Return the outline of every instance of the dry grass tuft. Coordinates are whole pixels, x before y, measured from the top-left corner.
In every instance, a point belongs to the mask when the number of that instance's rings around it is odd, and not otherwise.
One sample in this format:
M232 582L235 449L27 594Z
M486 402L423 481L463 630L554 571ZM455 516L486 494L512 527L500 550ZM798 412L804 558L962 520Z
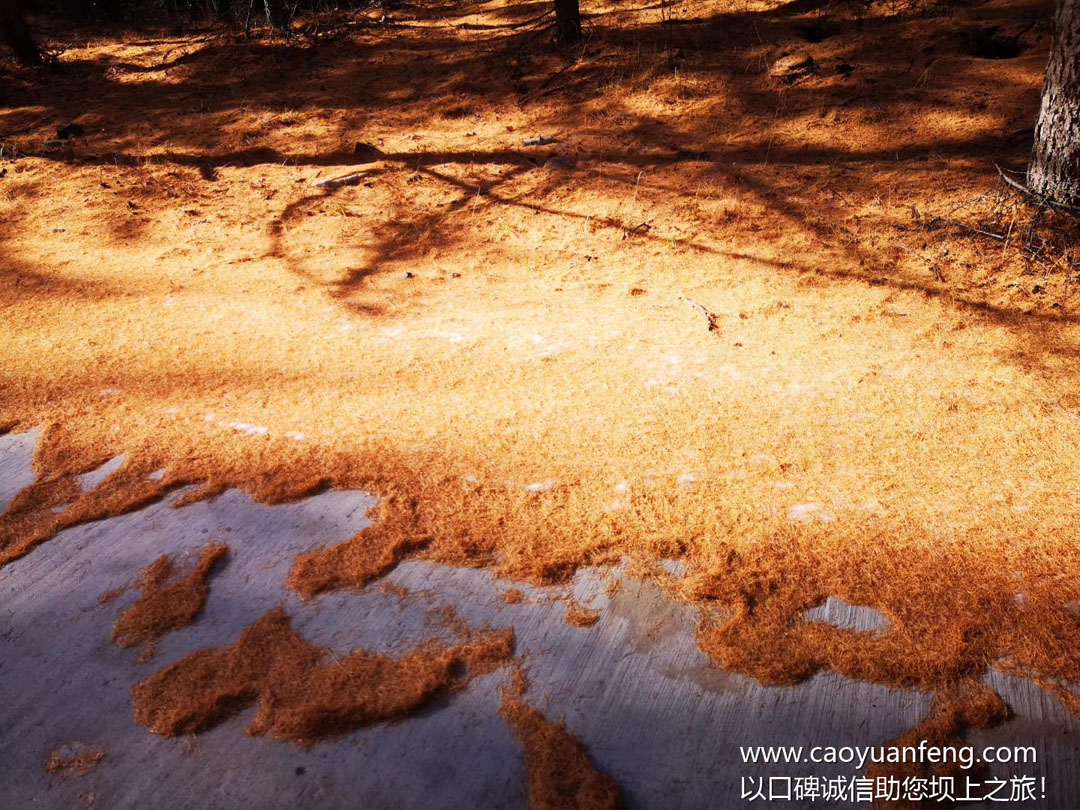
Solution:
M208 579L213 570L228 555L228 546L223 543L211 543L204 548L194 566L187 572L177 571L172 555L163 555L142 571L138 586L142 594L134 605L120 614L113 626L112 643L126 647L151 643L168 633L190 624L199 614L205 605L209 590Z
M374 723L401 719L443 693L463 688L471 678L504 664L513 654L513 631L482 631L454 647L432 641L396 658L356 650L340 660L325 649L308 643L293 630L283 610L279 607L245 630L231 647L199 650L133 687L136 720L154 733L168 735L196 733L223 721L255 703L259 708L247 731L306 745Z
M597 622L600 616L599 610L589 608L574 601L567 602L564 617L565 621L572 625L583 628L592 626Z
M566 730L565 725L552 722L535 709L522 702L519 697L525 686L522 674L518 671L509 688L505 689L500 712L523 748L525 769L525 787L531 809L537 810L614 810L622 806L618 788L611 778L596 769L581 742Z
M107 753L106 747L102 746L95 747L76 742L60 746L49 754L44 766L46 771L66 779L85 775L96 769Z

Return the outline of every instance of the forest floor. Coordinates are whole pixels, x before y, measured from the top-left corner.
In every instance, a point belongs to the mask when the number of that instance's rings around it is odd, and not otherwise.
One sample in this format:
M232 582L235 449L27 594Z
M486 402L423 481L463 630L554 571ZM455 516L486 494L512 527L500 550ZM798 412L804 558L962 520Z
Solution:
M1070 255L1057 239L1070 224L1026 210L1003 186L997 170L1022 171L1029 153L1051 30L1046 3L1011 0L916 7L759 2L640 3L588 2L585 45L560 54L533 20L547 3L428 3L304 20L291 40L211 32L53 33L66 44L56 72L1 69L0 110L0 430L42 429L33 483L0 518L0 564L19 558L66 527L133 509L190 483L204 484L185 503L237 487L264 501L292 500L326 488L367 490L382 497L374 525L348 542L297 558L287 582L301 596L375 581L405 557L478 568L537 585L566 581L581 567L621 562L702 610L697 643L716 663L769 684L793 684L821 670L889 686L918 687L939 698L917 735L945 740L1005 716L982 682L989 669L1030 677L1076 711L1080 678L1080 500L1080 328ZM831 596L880 611L892 629L870 634L806 621L803 613ZM122 453L126 462L95 490L80 495L73 478ZM86 134L46 144L70 121ZM355 184L326 189L315 182L354 175Z

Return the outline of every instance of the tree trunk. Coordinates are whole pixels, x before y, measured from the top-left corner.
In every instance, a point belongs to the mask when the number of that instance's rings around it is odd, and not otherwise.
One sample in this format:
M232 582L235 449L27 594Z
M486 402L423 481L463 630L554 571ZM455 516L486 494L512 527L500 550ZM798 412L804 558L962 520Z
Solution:
M567 46L577 44L581 39L581 23L579 5L579 0L555 0L555 6L557 41L560 46Z
M264 10L267 22L271 29L278 30L286 28L290 20L290 15L286 4L286 0L263 0Z
M1058 0L1055 24L1056 32L1047 69L1032 158L1028 173L1028 186L1032 192L1057 203L1073 206L1080 205L1080 0Z
M25 65L38 65L42 63L42 53L38 45L31 36L19 10L16 6L16 0L0 0L0 35L11 47L18 61Z

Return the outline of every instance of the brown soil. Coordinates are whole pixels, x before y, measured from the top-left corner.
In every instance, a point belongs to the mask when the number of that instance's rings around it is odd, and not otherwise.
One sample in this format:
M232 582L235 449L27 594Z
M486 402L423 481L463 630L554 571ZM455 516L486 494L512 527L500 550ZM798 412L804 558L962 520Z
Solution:
M307 642L292 629L283 609L275 609L243 632L233 646L199 650L133 687L135 719L154 733L169 735L196 733L226 720L254 703L259 708L247 731L252 735L261 734L306 745L368 725L403 718L441 694L461 688L473 677L501 665L513 655L513 631L484 631L453 647L433 641L396 658L356 650L340 660L330 651Z
M44 766L46 771L64 778L80 777L96 769L107 753L107 749L103 746L97 747L90 746L80 743L72 743L61 746L49 754Z
M11 73L0 120L8 172L0 181L0 427L44 427L35 463L39 478L0 518L0 565L68 526L133 509L185 483L205 482L187 501L236 485L262 501L289 501L328 486L378 492L376 524L344 544L299 557L288 582L301 595L370 583L406 556L491 568L508 579L563 583L582 565L680 559L689 571L679 595L729 617L702 627L701 646L720 663L772 683L792 683L819 670L934 691L944 703L995 665L1047 682L1080 682L1080 621L1065 607L1080 600L1080 557L1074 552L1080 489L1080 330L1067 252L1035 260L1015 248L1026 215L1001 208L994 162L1021 169L1029 153L1049 35L1045 2L994 0L977 6L872 4L830 7L827 30L806 33L822 16L795 2L713 0L672 8L678 24L662 24L655 5L595 2L589 46L566 57L527 30L509 27L547 7L498 3L403 10L389 27L364 18L317 45L214 37L76 38L57 76ZM881 610L894 629L873 637L803 621L801 612L831 595ZM1017 28L1018 56L998 59L974 51L981 29ZM50 122L76 116L90 134L62 152L41 152ZM122 451L129 461L92 493L78 493L71 478ZM363 182L328 194L311 181L356 172ZM555 146L525 148L523 136L555 134ZM555 152L573 156L565 168L542 167ZM357 139L380 151L355 154Z
M142 571L138 585L141 595L132 607L122 612L113 625L112 642L126 648L152 642L168 633L188 625L201 613L209 593L208 580L213 570L228 555L228 546L223 543L211 543L203 549L190 571L177 571L172 555L163 555Z
M516 694L521 689L505 691L500 711L524 750L525 788L532 810L614 810L622 806L618 788L611 778L596 769L581 742L566 730L565 725L548 720L538 711L522 702Z

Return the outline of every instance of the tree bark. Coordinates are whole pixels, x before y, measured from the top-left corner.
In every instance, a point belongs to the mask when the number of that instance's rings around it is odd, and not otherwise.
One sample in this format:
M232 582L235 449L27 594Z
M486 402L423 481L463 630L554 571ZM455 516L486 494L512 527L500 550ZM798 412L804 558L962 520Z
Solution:
M41 49L31 35L16 4L16 0L0 0L0 36L11 46L17 60L24 65L40 65L43 60Z
M555 0L555 8L557 41L560 46L568 46L576 44L581 41L581 23L579 5L579 0Z
M1055 20L1055 36L1048 64L1033 152L1028 174L1028 187L1034 193L1060 204L1072 206L1080 205L1080 0L1059 0Z
M268 24L273 30L280 30L286 28L290 20L290 15L286 4L286 0L263 0L265 16Z

